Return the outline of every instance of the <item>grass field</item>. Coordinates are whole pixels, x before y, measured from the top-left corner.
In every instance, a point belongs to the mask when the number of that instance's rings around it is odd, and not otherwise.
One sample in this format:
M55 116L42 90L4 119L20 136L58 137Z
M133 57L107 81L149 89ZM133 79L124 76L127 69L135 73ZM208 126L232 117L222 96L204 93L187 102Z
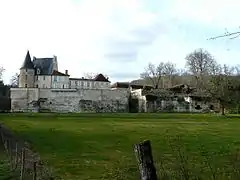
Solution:
M34 149L38 151L44 160L48 161L58 175L67 180L86 179L124 179L133 180L138 179L139 175L135 158L133 151L133 144L138 143L146 139L151 140L155 164L159 173L163 172L162 163L166 172L173 176L177 175L175 171L178 167L177 159L179 150L175 151L181 145L181 152L184 146L184 157L188 159L187 167L194 173L209 176L215 172L224 168L226 173L232 168L230 154L240 147L240 116L223 117L215 115L183 114L165 114L84 114L80 115L74 114L57 115L53 114L18 114L0 115L0 121L16 133L32 143ZM209 161L213 166L213 170L206 167Z
M10 169L9 158L8 158L4 148L3 144L1 140L1 137L0 139L0 180L11 180L12 173L11 173Z

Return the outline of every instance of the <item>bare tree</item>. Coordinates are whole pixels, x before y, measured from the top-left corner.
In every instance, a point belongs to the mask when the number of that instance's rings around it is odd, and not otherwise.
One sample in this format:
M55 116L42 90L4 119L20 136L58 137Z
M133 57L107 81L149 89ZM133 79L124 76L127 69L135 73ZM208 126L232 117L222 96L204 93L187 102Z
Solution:
M177 75L180 76L186 76L190 75L188 71L184 68L179 68L181 69L177 69Z
M154 89L158 89L159 87L160 82L161 78L164 74L164 70L165 64L162 62L157 65L155 65L151 63L149 63L147 67L146 67L144 72L140 74L140 77L146 80L147 80L151 81L152 85L156 88Z
M0 81L2 78L3 74L5 70L3 67L0 67Z
M196 84L197 88L201 88L204 82L204 77L205 77L211 74L213 69L217 67L216 62L212 55L207 51L200 48L191 53L186 56L186 67L189 72L194 76L196 80Z
M10 84L11 82L11 87L18 87L18 83L19 75L20 74L16 73L11 77Z
M239 64L234 67L236 75L239 76L240 76L240 64Z
M164 76L167 78L168 83L168 87L169 87L173 86L173 82L175 77L177 76L177 71L178 73L176 66L177 65L173 63L168 61L168 62L164 64L163 71Z
M84 73L84 77L88 79L93 79L99 74L101 73L97 73L89 72L88 73ZM109 78L108 75L104 74L103 75L104 77L108 79Z
M217 71L215 71L215 74L211 76L211 78L207 86L205 86L207 91L211 94L212 98L218 100L221 107L221 113L222 115L226 114L224 112L225 108L234 104L236 104L240 103L239 96L238 97L239 90L237 89L239 85L239 80L234 76L234 67L226 66L228 65L224 65Z

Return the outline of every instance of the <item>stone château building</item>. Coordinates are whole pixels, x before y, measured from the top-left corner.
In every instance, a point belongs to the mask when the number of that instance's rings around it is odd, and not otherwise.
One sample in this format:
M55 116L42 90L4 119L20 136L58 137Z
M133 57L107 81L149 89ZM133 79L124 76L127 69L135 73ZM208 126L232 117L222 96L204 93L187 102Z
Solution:
M31 58L29 51L28 51L22 66L20 67L20 71L17 88L11 88L11 110L24 112L33 111L37 112L41 111L60 112L128 112L128 98L130 93L128 89L111 89L109 79L102 74L99 74L95 77L91 79L85 78L72 78L71 79L67 69L65 73L59 72L57 59L56 55L51 58L39 58L33 57L33 61Z
M64 89L106 89L110 88L110 81L105 77L101 74L98 74L95 78L91 79L83 78L70 78L70 76L67 69L64 73L58 71L58 66L57 57L53 55L53 58L39 58L33 57L33 60L31 60L30 54L28 50L24 61L23 64L20 69L19 82L19 88L41 88Z

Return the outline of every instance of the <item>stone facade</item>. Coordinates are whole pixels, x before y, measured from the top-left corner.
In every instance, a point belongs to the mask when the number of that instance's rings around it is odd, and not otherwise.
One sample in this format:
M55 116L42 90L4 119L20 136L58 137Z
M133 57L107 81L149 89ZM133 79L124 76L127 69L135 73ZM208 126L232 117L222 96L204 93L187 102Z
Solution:
M20 71L18 88L11 88L11 111L29 112L33 111L38 112L42 111L57 112L128 112L128 105L129 91L128 89L120 90L112 90L110 87L110 82L107 77L103 76L103 74L98 74L93 78L71 78L66 69L65 73L58 72L58 68L57 57L49 58L39 58L33 57L33 61L31 58L28 50L22 66L21 65Z
M23 87L27 88L28 87L34 87L35 71L34 69L22 69L20 70L19 79L19 87Z
M207 97L206 99L202 98L198 99L199 98L192 97L187 94L178 95L169 97L165 94L164 94L156 99L152 100L147 100L146 96L142 94L144 93L143 92L142 88L137 90L131 90L132 98L138 99L138 112L207 112L213 110L218 110L218 102L210 100Z
M98 89L92 90L94 89L52 89L30 88L11 88L11 110L14 112L37 112L41 111L58 112L128 112L128 104L129 90L124 90Z

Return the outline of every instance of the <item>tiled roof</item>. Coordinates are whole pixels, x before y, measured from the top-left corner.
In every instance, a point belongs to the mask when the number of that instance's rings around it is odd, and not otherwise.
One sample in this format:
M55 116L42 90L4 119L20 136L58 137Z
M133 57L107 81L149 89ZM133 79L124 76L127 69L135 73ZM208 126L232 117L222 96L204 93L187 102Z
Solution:
M54 70L52 74L50 75L61 76L71 76L66 74L65 74L58 71Z
M109 82L110 82L103 74L99 74L92 80L96 81Z
M111 82L106 78L104 78L106 77L101 74L98 74L95 78L91 79L83 78L85 77L81 78L68 78L71 80L80 81L81 80L88 81L92 81L107 82Z

